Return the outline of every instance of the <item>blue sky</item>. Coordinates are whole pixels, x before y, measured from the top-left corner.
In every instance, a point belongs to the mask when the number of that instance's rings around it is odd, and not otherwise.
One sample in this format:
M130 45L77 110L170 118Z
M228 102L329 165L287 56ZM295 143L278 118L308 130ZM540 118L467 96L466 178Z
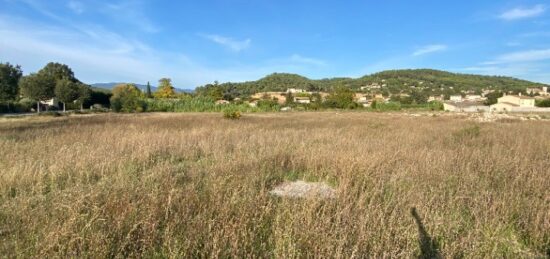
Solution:
M385 1L261 0L206 0L202 1L126 0L101 1L97 0L0 0L0 62L8 62L22 65L25 73L34 72L50 61L62 62L72 67L77 77L87 83L122 81L140 83L155 82L162 77L171 77L177 87L190 88L217 80L221 82L255 80L274 72L297 73L315 79L330 77L356 77L388 69L415 68L431 68L466 73L512 76L550 84L550 3L545 1L481 1L389 0Z

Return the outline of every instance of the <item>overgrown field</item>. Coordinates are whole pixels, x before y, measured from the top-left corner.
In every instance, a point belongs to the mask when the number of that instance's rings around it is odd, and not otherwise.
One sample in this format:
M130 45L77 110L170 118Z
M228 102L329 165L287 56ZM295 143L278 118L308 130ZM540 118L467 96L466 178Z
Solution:
M542 121L504 121L482 124L451 116L410 117L397 113L326 112L310 113L245 114L240 120L226 120L219 114L154 114L124 115L108 114L80 117L0 119L0 255L8 257L227 257L249 258L336 257L494 257L550 257L550 123ZM333 200L273 198L268 192L277 184L292 180L323 181L336 188L337 196Z

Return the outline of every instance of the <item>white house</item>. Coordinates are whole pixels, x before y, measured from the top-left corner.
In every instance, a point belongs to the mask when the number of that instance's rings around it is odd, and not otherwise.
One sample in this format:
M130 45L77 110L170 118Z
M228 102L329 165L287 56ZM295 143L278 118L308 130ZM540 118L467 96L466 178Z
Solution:
M477 95L469 94L471 95L466 95L465 99L469 101L482 101L486 100L486 98L481 96L482 95Z
M540 88L527 88L526 90L527 94L531 94L533 95L538 94L540 96L550 96L550 93L548 91L548 87L544 87Z
M59 108L59 100L56 98L52 98L52 99L44 101L40 101L40 104L45 105L49 107L52 107Z
M286 93L291 93L293 94L298 93L302 93L307 92L304 89L290 88L288 89L287 89Z
M454 95L450 96L450 101L453 102L462 102L463 100L462 96L460 95Z
M303 104L307 104L311 103L311 101L309 97L294 97L294 102L296 103Z

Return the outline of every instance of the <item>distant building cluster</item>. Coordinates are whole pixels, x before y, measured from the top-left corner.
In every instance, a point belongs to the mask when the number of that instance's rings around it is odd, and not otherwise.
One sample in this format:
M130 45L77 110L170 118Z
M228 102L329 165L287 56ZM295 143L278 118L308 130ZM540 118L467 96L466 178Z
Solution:
M517 95L505 95L497 99L497 103L489 106L482 103L487 99L478 95L470 95L463 98L461 95L451 96L449 101L444 101L444 110L452 112L550 112L550 108L544 108L536 107L536 97L525 96L520 93ZM528 88L526 92L530 95L535 95L545 97L550 96L547 86L541 88Z

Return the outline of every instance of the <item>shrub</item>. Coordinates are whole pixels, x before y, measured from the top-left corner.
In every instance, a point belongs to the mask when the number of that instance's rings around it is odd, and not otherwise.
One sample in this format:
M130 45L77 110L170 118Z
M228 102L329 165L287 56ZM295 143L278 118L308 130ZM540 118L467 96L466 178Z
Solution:
M124 84L116 86L113 90L113 95L111 98L111 108L116 112L144 112L146 109L146 103L143 99L143 95L141 91L135 86L131 84Z
M550 107L550 99L546 99L538 101L536 103L537 108L538 107Z
M241 112L237 110L229 109L225 110L224 109L223 114L224 118L236 120L234 119L240 119L241 117Z

